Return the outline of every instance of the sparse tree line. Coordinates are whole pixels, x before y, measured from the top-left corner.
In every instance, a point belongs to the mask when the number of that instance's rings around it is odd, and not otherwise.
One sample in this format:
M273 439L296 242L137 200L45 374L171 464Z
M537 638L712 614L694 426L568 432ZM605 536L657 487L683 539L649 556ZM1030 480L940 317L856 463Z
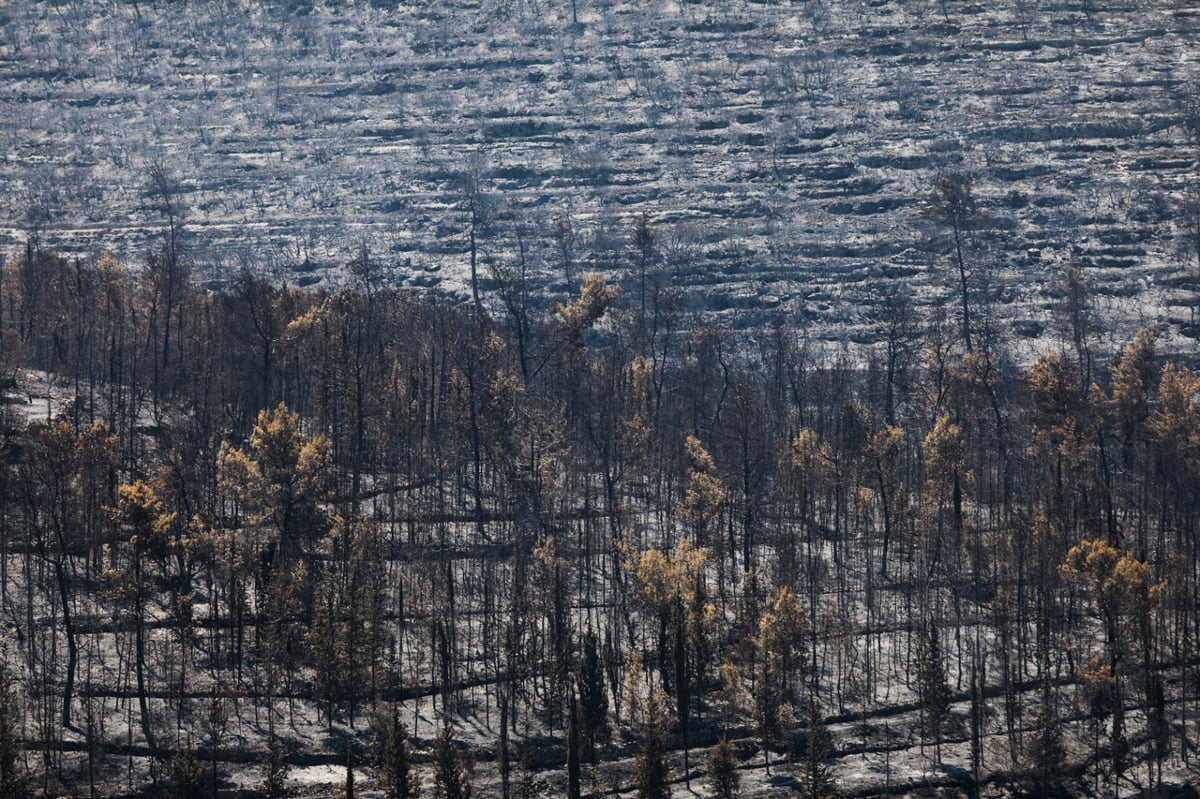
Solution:
M1057 295L1062 346L1023 367L1010 362L1000 329L968 282L969 186L939 181L960 319L920 314L902 293L879 299L879 341L866 364L820 358L784 323L765 331L754 344L696 322L655 272L655 231L643 216L631 225L623 270L584 276L578 293L549 309L531 306L517 279L497 280L494 318L479 299L459 307L389 289L370 251L353 257L346 289L302 292L247 273L217 292L195 286L174 228L139 270L104 256L89 264L34 249L6 264L0 284L1 376L12 382L25 367L52 371L71 398L48 419L22 424L10 407L0 442L0 590L7 635L0 692L0 797L63 784L83 795L103 787L105 770L140 751L171 765L155 778L182 797L216 793L234 720L261 733L264 796L287 793L286 729L306 707L353 744L350 762L370 766L389 797L468 797L472 788L455 722L473 714L492 737L500 796L533 796L536 766L565 765L568 796L603 794L597 763L633 755L627 785L654 799L682 779L719 797L736 795L740 764L754 758L793 777L813 799L837 793L830 759L843 744L828 724L910 708L931 765L949 742L967 742L974 782L1002 772L1045 791L1073 780L1156 782L1172 762L1193 763L1200 684L1197 541L1200 524L1200 375L1155 353L1156 331L1146 328L1110 359L1097 351L1085 276L1068 268ZM411 740L417 697L429 697L442 729L435 739ZM433 764L422 785L411 756ZM1066 748L1068 732L1091 748Z

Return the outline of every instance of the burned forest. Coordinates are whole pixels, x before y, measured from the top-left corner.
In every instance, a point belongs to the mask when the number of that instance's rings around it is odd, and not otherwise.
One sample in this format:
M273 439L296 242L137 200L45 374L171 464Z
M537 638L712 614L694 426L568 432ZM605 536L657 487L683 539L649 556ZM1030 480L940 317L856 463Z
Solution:
M86 798L649 799L808 797L1196 797L1200 774L1200 8L1184 0L421 0L9 0L0 10L0 799Z
M0 502L4 635L0 727L0 782L7 795L306 795L433 796L773 795L798 791L813 797L921 791L1105 795L1183 786L1194 775L1200 678L1198 587L1200 376L1148 326L1111 354L1095 346L1105 322L1093 313L1086 280L1069 269L1057 286L1058 345L1025 364L1014 361L977 294L923 315L901 294L881 303L885 334L864 363L818 354L783 320L752 341L703 323L651 274L644 284L637 264L655 232L639 219L628 231L625 282L589 273L563 302L538 308L512 283L497 314L388 287L368 250L347 262L351 285L333 292L289 287L246 273L220 291L197 286L169 235L138 269L106 256L87 262L33 249L7 265L2 286L5 394Z

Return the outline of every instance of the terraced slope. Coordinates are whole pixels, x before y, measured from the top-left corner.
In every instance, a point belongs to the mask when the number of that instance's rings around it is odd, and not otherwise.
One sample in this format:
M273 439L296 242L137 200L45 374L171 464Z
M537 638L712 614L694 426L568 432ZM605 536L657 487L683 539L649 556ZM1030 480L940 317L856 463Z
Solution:
M873 300L893 288L933 305L949 291L950 261L934 247L921 209L938 173L968 176L985 218L968 251L975 281L1019 339L1043 343L1054 333L1052 287L1065 263L1074 262L1093 281L1099 309L1125 337L1133 325L1159 319L1176 347L1191 346L1197 267L1180 209L1200 191L1186 111L1199 66L1200 11L1185 3L875 0L784 2L576 2L533 0L445 0L408 4L293 3L287 9L234 0L126 4L81 0L68 3L13 2L0 12L0 179L9 200L0 208L0 244L12 256L34 232L48 245L88 255L108 248L135 262L161 231L165 218L148 174L158 166L173 180L200 273L218 280L243 266L274 271L293 283L337 283L343 265L365 243L402 285L468 297L472 197L483 278L521 258L541 298L557 297L589 267L629 280L626 240L635 215L645 212L655 232L660 281L675 286L702 319L751 330L778 316L833 344L870 341L877 335ZM554 219L570 220L572 260L566 269L552 231Z

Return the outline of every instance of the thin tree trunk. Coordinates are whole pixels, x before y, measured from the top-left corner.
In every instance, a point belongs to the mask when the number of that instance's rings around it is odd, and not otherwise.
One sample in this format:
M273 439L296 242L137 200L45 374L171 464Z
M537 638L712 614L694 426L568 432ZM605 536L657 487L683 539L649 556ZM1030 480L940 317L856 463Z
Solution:
M71 712L73 695L78 659L78 649L73 619L71 612L69 590L64 567L61 561L56 561L54 565L57 583L62 604L64 631L66 637L68 650L68 662L65 680L62 710L62 725L66 728L72 728ZM0 553L1 557L7 553Z

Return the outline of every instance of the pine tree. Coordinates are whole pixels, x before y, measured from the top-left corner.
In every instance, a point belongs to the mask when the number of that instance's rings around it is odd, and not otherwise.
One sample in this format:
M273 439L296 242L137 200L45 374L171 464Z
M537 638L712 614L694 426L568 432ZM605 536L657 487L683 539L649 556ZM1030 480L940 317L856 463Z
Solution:
M377 737L379 741L379 766L377 772L377 778L384 792L385 799L417 799L420 795L420 784L411 766L407 731L400 719L400 711L398 705L392 704L389 712L377 721Z
M23 762L23 747L18 729L18 707L16 697L12 689L6 664L0 666L0 799L18 799L28 794L29 781Z
M720 688L716 695L716 708L720 718L723 735L727 735L731 727L739 722L740 718L746 710L748 699L742 676L736 665L728 661L724 661L719 669Z
M967 264L964 254L964 240L967 232L980 218L972 192L970 180L966 176L954 174L942 174L936 179L934 191L931 196L927 213L930 219L943 224L951 230L955 264L959 278L963 336L968 354L973 351L971 332L973 328L970 307Z
M119 502L110 512L114 522L129 531L130 562L125 570L108 570L103 575L108 585L107 598L125 607L131 612L135 636L134 662L142 731L148 746L152 749L157 747L149 707L146 663L148 606L154 592L154 580L149 572L153 562L164 560L169 550L170 533L177 514L167 511L155 487L141 479L132 484L122 485L118 490Z
M792 590L785 586L770 593L766 600L758 625L760 651L764 661L772 661L772 670L782 695L780 701L786 701L792 694L793 674L800 660L805 631L808 625L808 616L801 603Z
M172 758L169 769L170 779L174 786L174 796L178 799L203 799L206 794L206 773L189 742L187 748L179 752Z
M825 763L832 751L832 738L826 725L820 702L814 697L810 697L808 703L807 724L804 736L802 771L799 781L803 787L803 795L809 799L830 799L837 796L838 792L831 771Z
M323 436L307 437L302 433L300 416L281 403L274 408L261 410L250 439L250 451L246 452L224 443L218 455L218 477L221 488L234 498L248 514L248 520L277 543L279 555L289 567L303 554L312 553L317 540L328 530L330 520L322 506L332 446Z
M666 726L663 707L664 699L661 693L656 692L649 700L642 732L642 746L636 762L637 799L669 799L671 793L669 775L669 769L666 759Z
M268 735L267 749L262 758L262 786L261 790L266 799L283 799L291 795L291 791L287 785L287 781L290 769L286 762L284 748L272 728Z
M766 772L770 775L770 752L772 747L779 742L782 733L783 723L782 716L784 700L783 691L779 684L772 666L772 658L766 658L754 686L754 705L756 720L764 752Z
M925 738L934 740L934 760L940 760L940 748L943 734L950 710L949 685L941 651L938 630L931 619L924 629L917 654L918 688L921 707L922 733Z
M647 276L655 257L655 234L648 222L646 215L642 213L636 219L629 238L628 247L631 259L634 263L639 283L640 317L641 323L645 324L647 309Z
M1042 681L1039 709L1034 721L1033 733L1029 740L1027 752L1033 789L1041 793L1054 792L1059 786L1059 775L1061 771L1065 754L1062 742L1061 724L1056 711L1053 691L1048 679Z
M530 731L527 724L523 728L519 760L519 767L516 796L520 799L537 799L538 793L534 783L533 772L530 759Z
M584 634L581 655L578 666L578 677L580 724L589 759L594 763L596 758L596 744L608 737L608 703L604 682L603 666L600 659L598 638L589 624Z
M471 799L471 788L466 770L461 761L455 741L452 727L448 723L443 726L436 740L434 755L434 799Z
M737 771L737 762L736 753L732 744L726 739L722 739L709 750L707 764L707 779L714 799L733 799L740 793L740 777Z

